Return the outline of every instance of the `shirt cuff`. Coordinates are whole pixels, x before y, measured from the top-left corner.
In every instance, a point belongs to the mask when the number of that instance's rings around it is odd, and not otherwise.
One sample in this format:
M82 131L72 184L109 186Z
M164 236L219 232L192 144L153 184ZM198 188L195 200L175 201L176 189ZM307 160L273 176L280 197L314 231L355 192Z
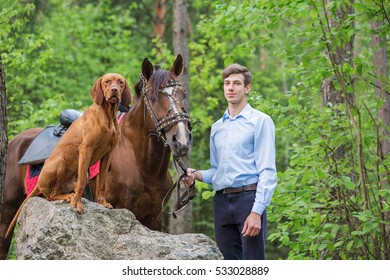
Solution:
M200 174L201 173L203 180L202 178L202 182L210 184L212 183L212 175L214 173L210 171L212 170L199 170Z
M259 203L257 203L255 202L252 208L252 212L254 212L260 215L262 215L262 214L266 208L266 205Z

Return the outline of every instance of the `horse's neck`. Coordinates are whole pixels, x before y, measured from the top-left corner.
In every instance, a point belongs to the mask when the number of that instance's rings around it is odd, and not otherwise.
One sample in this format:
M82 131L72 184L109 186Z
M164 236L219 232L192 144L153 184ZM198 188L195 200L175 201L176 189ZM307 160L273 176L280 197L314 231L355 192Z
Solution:
M167 171L169 165L170 151L168 147L165 147L163 141L156 138L158 136L150 135L150 131L154 131L154 125L149 114L145 110L144 106L139 106L138 108L134 108L127 113L121 124L121 131L123 142L131 142L136 161L142 166L156 173L162 172L163 173Z

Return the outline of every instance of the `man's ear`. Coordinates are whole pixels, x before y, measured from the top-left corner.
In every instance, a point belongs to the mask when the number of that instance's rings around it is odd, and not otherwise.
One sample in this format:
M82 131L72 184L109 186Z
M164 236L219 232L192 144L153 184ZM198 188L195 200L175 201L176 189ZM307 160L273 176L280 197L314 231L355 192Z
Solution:
M251 83L250 85L249 83L246 87L245 93L248 94L252 89Z

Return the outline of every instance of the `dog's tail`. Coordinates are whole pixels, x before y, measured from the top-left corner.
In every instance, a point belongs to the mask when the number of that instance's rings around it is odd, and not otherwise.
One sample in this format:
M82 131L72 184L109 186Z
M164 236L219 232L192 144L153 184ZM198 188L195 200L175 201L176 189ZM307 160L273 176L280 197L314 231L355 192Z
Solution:
M13 231L15 226L18 218L24 205L27 201L30 198L39 194L39 189L37 184L34 189L32 191L24 200L20 206L13 219L10 224L6 233L4 239L8 238L9 234L14 232Z

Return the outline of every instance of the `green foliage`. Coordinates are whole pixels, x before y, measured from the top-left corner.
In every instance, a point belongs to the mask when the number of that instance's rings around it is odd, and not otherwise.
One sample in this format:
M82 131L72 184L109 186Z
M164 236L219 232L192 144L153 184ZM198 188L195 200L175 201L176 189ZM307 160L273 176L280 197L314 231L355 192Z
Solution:
M23 108L19 113L18 119L14 120L9 126L9 133L11 136L15 135L21 131L34 127L44 127L48 125L56 125L60 122L59 117L61 112L65 109L71 108L76 109L82 111L85 109L80 102L76 101L74 102L70 102L66 99L64 95L56 95L52 98L48 99L37 108L28 100L23 101L20 103Z
M148 56L152 61L158 56L158 52L154 50L154 55L150 57L153 49L162 51L164 44L137 36L133 30L137 29L135 5L113 5L114 0L107 0L96 3L86 3L82 6L74 5L72 0L52 0L47 3L50 9L35 10L34 5L30 4L23 6L17 1L12 1L13 5L5 10L7 32L1 32L2 42L8 42L2 45L2 55L7 75L7 84L9 103L9 113L11 134L17 133L29 126L39 126L53 121L48 117L44 121L29 115L34 113L39 107L49 109L54 108L53 115L71 106L77 105L76 109L82 109L90 105L91 101L89 93L94 83L99 77L108 72L117 72L126 77L131 87L137 80L143 58ZM57 106L51 107L53 96L55 102L62 100ZM161 53L159 58L166 55L166 51ZM30 120L21 122L21 118ZM29 14L34 10L36 14ZM24 36L19 36L21 31Z
M253 90L249 102L255 107L269 114L276 123L277 161L279 183L269 210L269 218L271 225L269 240L278 243L281 249L288 248L288 259L379 259L386 258L388 247L383 231L388 232L387 204L380 201L389 201L388 186L382 186L378 179L383 172L388 172L388 166L377 155L379 120L374 117L382 102L374 97L372 54L370 46L370 17L381 17L383 12L373 5L358 1L354 7L358 10L346 19L338 18L337 10L351 3L344 1L333 1L324 8L320 2L310 1L221 1L215 7L215 16L202 19L198 25L199 38L191 46L195 57L192 61L192 88L205 90L199 97L194 96L191 103L203 102L208 108L192 108L192 115L200 118L205 124L199 132L200 144L194 143L195 158L208 158L208 142L204 139L212 122L219 118L226 107L223 99L220 72L225 65L235 61L249 66L254 75ZM344 95L354 95L354 104L322 104L321 93L323 82L328 79L334 79L333 85ZM334 64L329 53L343 49L348 41L359 36L359 41L354 41L359 50L353 57L355 64L346 63ZM329 18L338 23L329 30ZM383 26L383 35L389 29L389 21ZM209 198L211 193L207 190L204 197ZM364 186L360 180L367 176ZM341 73L336 81L334 73ZM363 141L361 147L359 141L360 135Z
M223 92L221 70L230 63L235 62L248 66L253 75L253 90L248 98L252 106L270 115L276 124L277 165L279 182L269 209L269 241L272 258L307 259L388 259L389 249L388 245L390 192L382 174L389 174L390 158L379 154L382 124L376 114L385 101L376 97L373 85L376 79L373 66L374 51L371 45L372 33L383 36L389 50L389 0L381 7L370 1L330 1L325 7L321 1L262 0L224 1L196 1L189 1L192 32L189 42L190 54L189 64L191 117L195 122L193 134L192 167L201 169L209 167L209 134L212 123L221 117L226 107ZM0 51L7 76L7 84L10 136L30 127L57 124L60 111L67 108L84 109L91 104L89 92L96 79L106 72L120 72L132 85L138 80L142 59L146 57L165 68L169 66L174 58L171 48L170 35L165 38L154 38L148 10L153 1L83 1L81 5L71 0L27 1L1 0L0 5ZM213 236L212 187L200 182L197 186L199 194L193 204L194 230ZM324 84L329 81L340 94L340 102L324 102ZM353 57L336 62L334 54L343 50L350 40L354 42ZM348 16L341 18L338 10L349 5L353 8ZM371 22L375 20L382 20L384 24L378 31L371 30ZM383 77L389 91L388 77Z

